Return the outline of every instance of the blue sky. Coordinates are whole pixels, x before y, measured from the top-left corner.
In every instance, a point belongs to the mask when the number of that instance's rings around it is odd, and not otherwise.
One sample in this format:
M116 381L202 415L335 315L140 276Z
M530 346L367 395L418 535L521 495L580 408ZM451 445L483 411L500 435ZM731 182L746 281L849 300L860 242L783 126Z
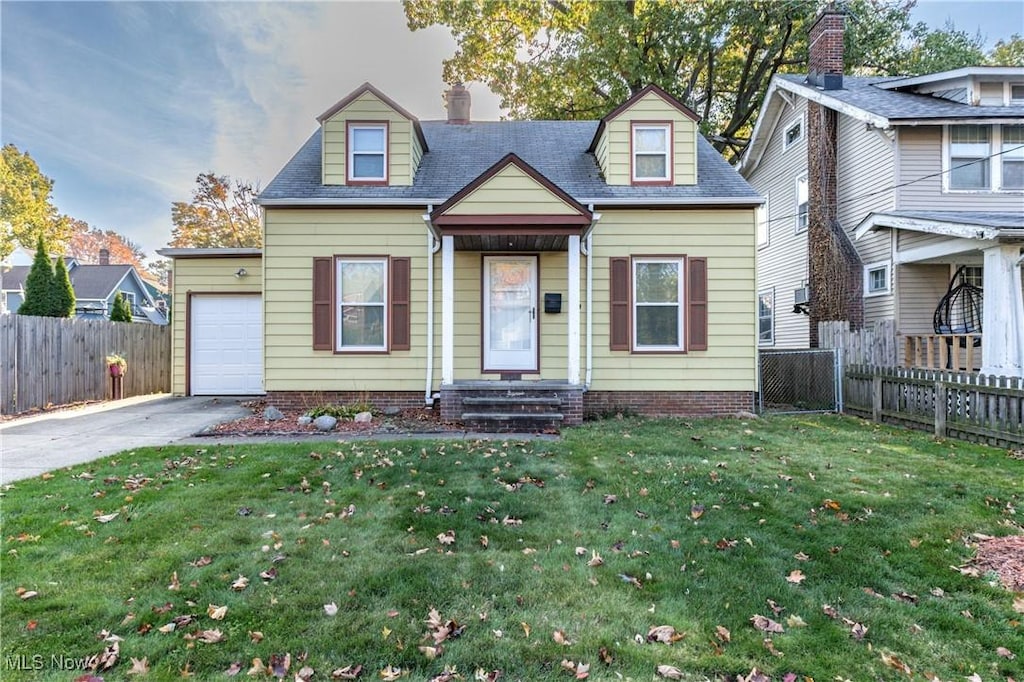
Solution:
M252 2L3 2L0 12L0 139L28 151L55 182L54 200L60 210L100 228L117 230L151 252L171 239L170 203L189 199L196 174L209 170L266 184L316 127L315 117L361 83L369 80L422 119L443 118L441 62L456 46L444 29L409 32L399 2L256 3ZM1016 31L1024 34L1024 4L1018 0L981 0L954 2L921 0L913 18L939 27L950 18L959 29L980 30L989 44ZM482 119L499 117L497 99L480 84L472 84L473 116Z

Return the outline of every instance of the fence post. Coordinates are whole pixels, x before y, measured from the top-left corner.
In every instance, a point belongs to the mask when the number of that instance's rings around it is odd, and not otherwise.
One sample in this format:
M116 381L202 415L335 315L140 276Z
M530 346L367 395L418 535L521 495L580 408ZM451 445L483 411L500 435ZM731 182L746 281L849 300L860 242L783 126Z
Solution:
M946 434L947 404L947 389L945 383L940 380L935 382L934 387L934 424L935 436L938 438L944 438Z
M876 372L872 376L872 420L876 422L881 422L882 402L882 376Z

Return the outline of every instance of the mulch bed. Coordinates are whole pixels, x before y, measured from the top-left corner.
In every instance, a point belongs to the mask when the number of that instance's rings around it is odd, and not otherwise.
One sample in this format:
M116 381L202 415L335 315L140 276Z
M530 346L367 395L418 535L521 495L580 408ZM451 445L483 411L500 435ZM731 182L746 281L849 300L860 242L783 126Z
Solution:
M977 544L976 557L970 562L970 566L982 573L992 572L998 575L1001 583L1006 589L1016 592L1024 592L1024 535L1012 535L1003 537L996 537L980 539Z
M281 410L284 415L283 419L272 421L264 419L263 412L267 405L264 401L254 401L242 404L253 411L250 416L217 425L205 431L203 435L224 436L255 436L319 434L329 435L333 433L371 435L379 433L445 433L465 430L460 424L442 421L438 411L425 408L406 409L395 415L375 414L371 423L359 423L349 420L340 420L330 432L319 432L313 424L299 425L296 420L304 414L304 410Z

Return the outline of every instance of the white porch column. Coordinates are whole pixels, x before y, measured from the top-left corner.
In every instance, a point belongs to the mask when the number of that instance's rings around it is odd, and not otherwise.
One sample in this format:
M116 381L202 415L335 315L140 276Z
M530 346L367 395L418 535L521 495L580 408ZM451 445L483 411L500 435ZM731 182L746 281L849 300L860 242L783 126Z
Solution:
M571 234L568 238L568 280L567 285L568 299L567 303L568 345L568 382L573 385L579 384L580 378L580 236Z
M451 385L454 380L454 239L452 235L445 235L441 237L442 265L442 384Z
M1021 272L1017 262L1020 258L1020 245L1000 245L984 249L983 289L984 294L981 374L1024 377L1024 298L1021 287L1022 283Z

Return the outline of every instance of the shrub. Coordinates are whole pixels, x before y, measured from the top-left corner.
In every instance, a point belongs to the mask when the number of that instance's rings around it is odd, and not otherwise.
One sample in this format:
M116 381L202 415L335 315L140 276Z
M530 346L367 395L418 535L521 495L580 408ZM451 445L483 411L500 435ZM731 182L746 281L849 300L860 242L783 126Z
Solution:
M334 417L339 420L350 420L361 412L373 412L373 407L368 403L362 402L345 405L338 405L330 404L317 406L308 411L308 416L314 419L325 415Z

